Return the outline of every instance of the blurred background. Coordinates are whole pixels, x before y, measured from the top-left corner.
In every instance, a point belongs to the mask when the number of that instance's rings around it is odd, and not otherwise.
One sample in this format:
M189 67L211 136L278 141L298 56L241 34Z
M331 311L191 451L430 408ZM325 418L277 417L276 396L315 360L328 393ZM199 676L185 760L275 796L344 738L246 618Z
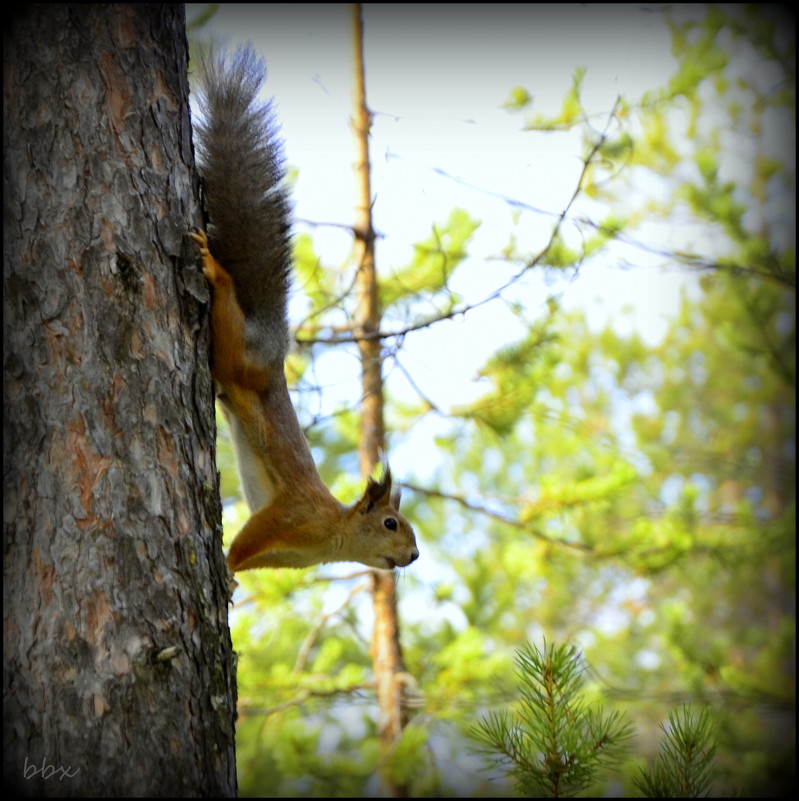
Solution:
M513 778L474 748L473 725L502 710L515 720L521 682L513 658L527 644L573 644L582 656L584 704L624 714L635 731L619 764L591 775L587 795L635 795L635 777L656 759L670 710L706 710L715 747L712 792L771 797L793 786L795 733L795 19L787 7L682 5L364 5L363 10L366 102L371 112L371 178L383 317L386 414L392 471L405 486L402 511L415 524L421 557L397 576L399 632L406 672L404 732L389 751L379 748L371 640L375 615L367 571L352 563L241 574L231 618L239 665L238 768L243 796L502 796L519 789ZM339 499L350 503L361 490L357 461L360 365L354 344L339 341L354 318L353 37L352 8L345 5L189 5L186 13L193 45L251 43L268 64L267 90L279 123L293 199L296 272L290 314L297 344L287 364L296 406L321 472ZM229 449L220 444L227 544L247 516Z

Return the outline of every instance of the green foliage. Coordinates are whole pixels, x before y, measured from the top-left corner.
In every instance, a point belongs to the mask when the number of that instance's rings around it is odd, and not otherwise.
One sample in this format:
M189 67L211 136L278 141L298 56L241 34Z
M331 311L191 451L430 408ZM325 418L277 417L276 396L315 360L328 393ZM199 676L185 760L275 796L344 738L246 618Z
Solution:
M640 98L620 98L604 139L597 132L608 110L583 110L579 70L555 114L534 116L527 127L548 132L583 129L586 167L582 190L547 249L533 257L506 249L509 261L545 271L546 283L532 280L506 301L521 332L494 351L479 371L480 391L450 410L421 397L388 404L395 442L429 422L435 423L436 466L420 465L419 491L403 493L403 507L417 526L423 550L421 562L400 575L403 651L413 688L413 720L385 766L399 782L411 778L413 795L504 793L503 779L458 784L465 731L484 710L492 744L523 760L544 786L520 785L520 790L552 793L556 774L559 790L631 795L637 782L652 793L694 766L691 793L781 794L793 785L795 733L795 228L789 202L795 190L795 165L763 132L794 124L793 45L776 36L775 10L726 7L673 12L675 76ZM243 795L369 795L381 760L376 735L369 639L369 597L361 574L330 582L328 567L315 571L259 571L243 575L234 617L234 643L240 655L239 772ZM629 332L623 312L602 329L558 301L560 288L601 264L626 264L638 272L654 261L698 274L660 340L652 344ZM417 246L409 263L385 272L381 297L391 325L411 329L483 300L454 292L452 275L467 268L476 219L458 209ZM297 240L298 285L308 298L299 338L333 339L346 328L352 272L323 264L310 237ZM343 500L357 491L355 391L352 402L319 419L307 394L298 401L321 471ZM596 673L583 673L570 661L577 653L549 646L516 664L532 681L514 712L497 712L513 693L512 655L520 643L542 639L577 643ZM639 735L611 781L603 767L597 733L624 731L620 711L628 711ZM654 748L664 710L685 701L704 711L670 713L663 758L643 774L638 766ZM304 349L293 371L306 387L316 375L324 344ZM558 661L560 696L540 694L545 666ZM758 85L754 71L741 68L753 52L767 63L775 79ZM530 93L516 88L506 106L529 113ZM560 750L537 747L534 733L559 737ZM710 718L717 753L703 768ZM541 721L546 704L575 714ZM581 747L589 754L579 766L567 759ZM605 718L592 712L599 699L612 713ZM225 499L237 495L226 482Z
M587 705L581 696L584 668L579 652L574 647L549 645L542 648L528 644L517 652L517 669L521 687L521 698L513 716L504 711L492 712L468 731L469 735L481 745L481 750L514 778L519 794L552 797L572 796L594 783L596 772L616 766L626 750L626 742L632 733L632 728L622 715L614 712L607 715L601 710Z
M467 507L490 510L491 519L469 518L462 523L464 532L479 527L493 551L491 559L473 555L453 560L468 598L460 604L489 631L501 621L507 640L526 638L523 620L535 619L537 629L557 638L583 633L589 658L635 694L689 698L711 704L718 721L718 768L740 792L779 792L794 780L789 755L795 737L790 709L795 697L792 663L795 544L795 251L793 238L772 224L780 197L788 198L795 180L790 162L776 157L761 135L764 109L794 108L793 93L759 94L754 74L738 83L720 80L733 56L720 54L719 24L733 33L733 45L760 47L787 68L785 86L791 86L789 60L747 10L741 22L725 9L702 21L680 22L674 45L681 66L670 85L635 104L619 103L617 119L627 128L599 149L606 162L588 165L590 198L613 202L622 221L589 256L595 260L615 238L634 244L634 225L689 220L707 233L702 247L662 253L667 261L705 271L696 293L684 296L681 311L660 343L651 347L610 327L597 334L561 311L533 325L515 348L504 348L483 369L496 388L468 407L454 410L462 418L490 424L465 437L463 428L441 442L451 453L452 486L490 488L490 493L468 492ZM664 182L668 199L625 212L624 194L644 169ZM751 169L730 166L731 152L721 120L735 108L734 130L751 130ZM553 265L591 269L584 252L556 238ZM438 522L458 529L461 510L451 503ZM605 614L618 620L610 629L595 625ZM542 343L531 358L523 346L528 340ZM697 48L707 50L707 61L696 61ZM689 136L677 138L685 118ZM781 710L773 716L762 704Z
M585 115L582 105L581 96L582 83L587 70L583 67L577 67L573 73L571 86L564 94L560 111L556 116L550 117L542 113L533 115L526 125L529 130L549 131L566 130L584 121Z
M412 784L415 779L424 773L428 766L429 761L426 749L429 734L425 728L411 724L404 728L401 736L386 758L383 767L383 775L396 784L406 786Z
M338 285L338 278L337 271L324 268L314 248L312 239L307 233L295 237L293 245L294 268L299 282L305 295L310 303L309 317L313 318L327 310L341 291Z
M511 111L517 111L526 108L532 104L533 99L529 92L523 87L514 87L511 91L508 99L504 102L503 107Z
M408 265L395 271L391 281L384 283L381 287L381 298L385 311L400 301L406 303L443 294L448 309L459 300L449 289L449 282L454 272L463 262L468 252L468 243L481 222L473 219L465 210L455 208L444 226L434 225L430 237L416 245L414 256Z
M645 798L688 798L707 797L710 793L716 772L713 761L716 748L708 709L702 709L697 716L686 706L679 711L670 711L668 725L661 725L664 735L657 763L649 769L641 769L639 778L634 782Z
M551 352L544 346L555 337L543 323L532 327L525 339L501 349L491 358L480 372L480 377L488 379L493 386L492 390L472 404L454 407L450 412L455 416L473 419L486 425L499 434L509 433L517 423L522 412L528 408L540 383L542 374L551 370Z

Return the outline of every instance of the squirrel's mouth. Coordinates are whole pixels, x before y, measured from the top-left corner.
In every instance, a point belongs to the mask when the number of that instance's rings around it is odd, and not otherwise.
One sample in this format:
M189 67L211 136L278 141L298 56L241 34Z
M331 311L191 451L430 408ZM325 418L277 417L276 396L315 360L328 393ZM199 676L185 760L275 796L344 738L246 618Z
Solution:
M399 567L405 567L409 565L418 558L418 552L414 548L409 557L402 557L398 560L391 557L385 556L381 557L385 561L387 566L383 569L393 570Z

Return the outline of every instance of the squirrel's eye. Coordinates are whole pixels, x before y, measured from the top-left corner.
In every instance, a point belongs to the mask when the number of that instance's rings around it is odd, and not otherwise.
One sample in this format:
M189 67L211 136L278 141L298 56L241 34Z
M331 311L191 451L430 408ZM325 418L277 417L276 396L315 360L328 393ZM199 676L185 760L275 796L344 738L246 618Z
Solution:
M389 530L396 531L398 527L398 523L396 519L392 517L387 517L383 522L384 526Z

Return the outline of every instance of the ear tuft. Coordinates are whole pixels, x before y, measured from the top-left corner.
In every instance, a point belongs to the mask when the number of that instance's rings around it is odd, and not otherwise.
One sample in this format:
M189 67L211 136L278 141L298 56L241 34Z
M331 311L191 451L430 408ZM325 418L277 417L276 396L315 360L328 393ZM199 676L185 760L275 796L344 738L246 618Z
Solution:
M366 489L363 496L357 505L358 510L363 514L370 512L378 505L382 503L390 503L392 495L392 482L390 470L385 464L383 475L378 481L369 477Z

